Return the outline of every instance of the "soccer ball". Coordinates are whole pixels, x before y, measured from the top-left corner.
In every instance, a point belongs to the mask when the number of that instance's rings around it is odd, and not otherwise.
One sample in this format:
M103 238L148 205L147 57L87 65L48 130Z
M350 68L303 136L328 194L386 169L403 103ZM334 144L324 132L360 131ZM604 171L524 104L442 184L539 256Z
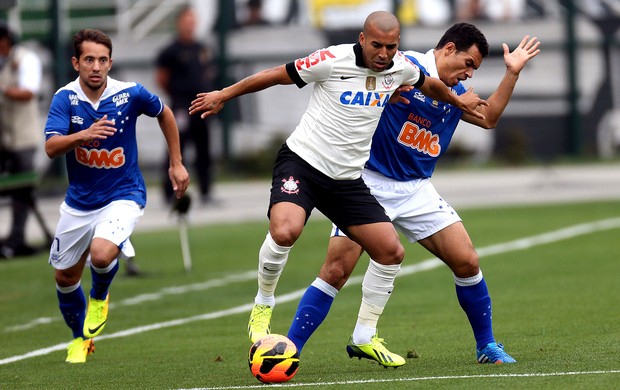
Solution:
M296 373L299 366L299 355L296 347L292 341L283 335L271 334L260 339L253 344L249 351L248 362L251 373L260 381L266 383L279 383L289 381Z

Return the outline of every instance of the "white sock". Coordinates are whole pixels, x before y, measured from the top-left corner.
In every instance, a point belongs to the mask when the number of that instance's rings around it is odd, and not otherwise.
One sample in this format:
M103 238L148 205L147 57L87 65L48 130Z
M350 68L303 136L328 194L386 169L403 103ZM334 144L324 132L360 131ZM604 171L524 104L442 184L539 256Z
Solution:
M478 274L471 277L466 278L462 278L458 277L455 275L453 275L454 279L456 285L461 286L467 287L468 286L472 286L477 284L483 279L483 275L480 269L478 273Z
M280 276L288 259L288 255L292 247L288 247L277 245L271 236L268 232L259 252L258 277L258 292L255 298L255 303L268 305L273 308L275 305L275 291Z
M62 287L57 284L56 283L56 288L60 293L67 294L72 292L78 289L81 285L81 280L80 280L75 284L71 286L63 287Z
M365 344L370 342L372 337L376 334L378 320L386 305L394 286L394 281L396 276L400 269L400 264L392 265L383 265L378 263L371 259L362 283L362 291L363 295L357 321L352 338L354 344Z
M115 267L118 262L118 259L114 259L108 266L104 268L100 268L96 267L91 264L91 267L96 273L101 274L107 273Z
M338 292L338 290L337 289L318 277L311 283L312 286L316 288L333 298L335 298Z

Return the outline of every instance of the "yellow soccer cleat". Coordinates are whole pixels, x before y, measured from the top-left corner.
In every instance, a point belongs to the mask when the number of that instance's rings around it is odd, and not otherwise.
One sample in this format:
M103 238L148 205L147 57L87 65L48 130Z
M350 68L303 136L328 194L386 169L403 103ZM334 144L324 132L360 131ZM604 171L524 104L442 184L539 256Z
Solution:
M107 321L109 302L109 293L105 300L99 300L89 297L89 303L83 329L84 336L88 338L93 338L101 333Z
M86 361L86 357L91 354L94 353L95 349L94 340L88 339L84 340L81 336L73 340L67 347L67 355L66 362L71 363L83 363Z
M406 360L399 355L391 352L384 346L385 342L383 338L379 338L376 333L372 338L370 343L357 345L353 343L351 338L346 348L348 354L350 358L356 357L361 360L363 358L374 360L386 368L391 367L397 368L405 364Z
M270 321L272 314L272 307L267 305L259 304L255 304L250 315L248 326L248 335L251 342L254 343L258 340L270 334Z

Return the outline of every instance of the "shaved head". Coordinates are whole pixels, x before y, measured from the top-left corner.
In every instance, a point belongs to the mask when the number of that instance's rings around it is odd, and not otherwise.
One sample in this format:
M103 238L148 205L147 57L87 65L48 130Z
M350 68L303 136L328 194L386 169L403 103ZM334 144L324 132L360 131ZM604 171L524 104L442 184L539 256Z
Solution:
M364 33L372 29L376 29L382 32L387 33L397 29L398 29L400 33L400 24L396 16L389 12L385 11L375 11L367 17L363 27Z
M372 13L367 17L362 31L359 36L359 43L362 49L365 65L374 71L380 72L388 68L393 58L397 51L400 40L400 24L398 20L392 13L384 11L377 11Z

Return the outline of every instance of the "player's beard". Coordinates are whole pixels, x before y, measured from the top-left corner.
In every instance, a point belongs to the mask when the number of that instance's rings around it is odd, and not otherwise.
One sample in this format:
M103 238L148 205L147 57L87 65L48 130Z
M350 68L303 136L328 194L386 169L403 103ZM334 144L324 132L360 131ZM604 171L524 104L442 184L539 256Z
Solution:
M104 89L105 87L106 79L108 79L104 77L98 82L93 82L88 79L84 80L84 85L89 89L94 92Z

